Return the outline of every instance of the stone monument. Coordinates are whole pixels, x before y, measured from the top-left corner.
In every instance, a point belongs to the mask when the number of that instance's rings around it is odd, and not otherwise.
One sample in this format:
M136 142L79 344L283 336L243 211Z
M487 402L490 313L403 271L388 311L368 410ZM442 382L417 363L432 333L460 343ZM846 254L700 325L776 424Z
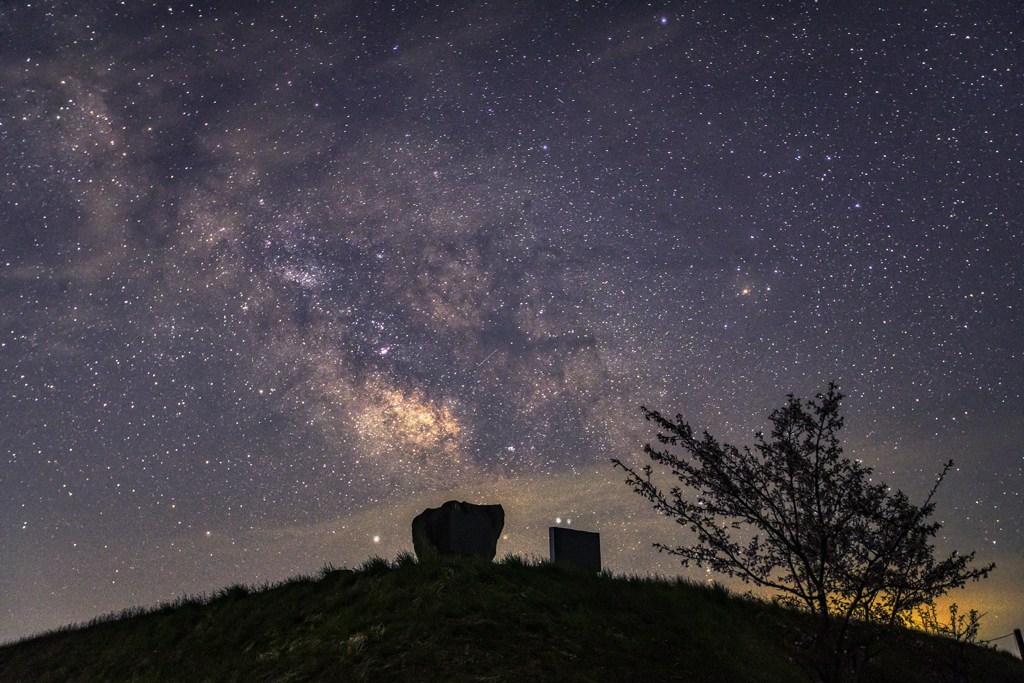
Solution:
M476 556L492 561L496 554L496 546L504 525L504 511L501 505L479 505L451 500L445 503L439 508L428 508L412 521L412 532L414 548L419 561L446 556Z
M582 566L595 571L601 571L600 545L599 533L582 531L561 527L549 527L549 545L551 562L566 562Z

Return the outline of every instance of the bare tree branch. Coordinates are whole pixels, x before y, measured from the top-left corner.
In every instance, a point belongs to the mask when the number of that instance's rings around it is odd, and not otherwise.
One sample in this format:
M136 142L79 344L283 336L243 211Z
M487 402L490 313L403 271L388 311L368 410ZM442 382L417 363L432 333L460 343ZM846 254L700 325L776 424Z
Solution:
M838 434L844 423L839 411L842 395L832 382L826 392L804 402L790 394L785 405L769 415L773 426L769 439L757 432L753 449L721 444L705 431L699 440L680 414L673 420L642 406L643 416L657 426L660 449L647 444L643 450L655 465L666 466L681 483L665 493L652 481L652 467L646 464L639 473L615 458L613 465L625 471L631 488L696 536L695 544L673 547L655 543L655 548L680 557L684 567L692 563L781 593L788 602L803 607L818 618L818 632L812 637L819 657L810 668L826 683L838 683L867 660L865 647L856 652L848 641L853 622L871 626L903 625L915 611L950 590L987 576L995 565L973 568L974 553L962 556L955 552L937 562L932 541L942 525L928 521L934 511L936 491L953 465L947 461L923 504L916 507L904 493L870 481L873 469L843 456ZM733 533L753 529L754 536L741 543Z

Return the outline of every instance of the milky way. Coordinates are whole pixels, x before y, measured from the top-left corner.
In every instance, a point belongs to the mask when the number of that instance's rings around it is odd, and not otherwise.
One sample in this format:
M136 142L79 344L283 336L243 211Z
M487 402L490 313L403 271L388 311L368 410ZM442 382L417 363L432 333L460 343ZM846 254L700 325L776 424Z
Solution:
M608 458L636 459L650 434L639 405L674 413L733 442L747 442L788 392L810 397L834 378L846 392L847 451L875 466L881 478L920 495L949 456L960 466L940 493L945 542L1001 565L991 581L958 599L988 610L988 638L1024 624L1020 606L1024 355L1020 15L1013 3L850 12L819 5L750 14L714 3L579 6L394 3L259 3L236 11L208 3L131 8L54 2L9 4L0 11L0 299L0 494L0 638L13 638L111 610L240 582L256 583L408 549L411 515L458 495L511 508L505 550L543 555L547 526L562 516L602 533L606 564L615 572L677 572L679 567L647 547L678 533L631 495Z

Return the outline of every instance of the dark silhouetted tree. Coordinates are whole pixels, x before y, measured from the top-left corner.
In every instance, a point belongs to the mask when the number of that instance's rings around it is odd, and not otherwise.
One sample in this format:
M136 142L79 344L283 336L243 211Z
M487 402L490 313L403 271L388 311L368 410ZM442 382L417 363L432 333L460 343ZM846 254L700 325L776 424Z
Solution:
M652 482L650 464L637 472L616 459L612 463L627 472L627 483L659 510L696 535L694 544L677 548L655 543L660 550L682 557L684 567L692 563L773 590L780 599L809 611L816 627L803 638L801 664L810 676L831 683L858 676L884 628L905 623L915 610L948 591L986 576L995 567L971 568L975 553L936 560L932 540L942 525L928 520L935 510L934 496L953 463L947 461L923 505L915 506L904 493L872 481L872 468L843 456L838 434L844 422L838 411L842 396L834 382L825 393L805 403L789 394L787 404L771 413L772 431L769 439L757 432L753 450L719 443L707 432L698 440L680 414L672 421L644 407L644 416L659 427L658 440L665 447L679 447L683 455L646 445L644 450L654 463L668 467L681 483L666 493Z

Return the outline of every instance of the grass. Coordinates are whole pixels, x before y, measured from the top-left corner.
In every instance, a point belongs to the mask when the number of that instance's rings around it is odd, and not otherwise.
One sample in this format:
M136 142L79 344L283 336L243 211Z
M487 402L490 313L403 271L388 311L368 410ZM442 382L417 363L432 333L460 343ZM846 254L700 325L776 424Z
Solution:
M651 578L622 577L510 556L496 563L465 559L419 563L405 553L393 562L373 557L356 570L325 567L317 577L303 576L259 589L236 584L207 596L191 596L147 610L133 609L0 647L0 677L4 682L169 681L265 682L336 681L627 681L762 682L804 680L801 671L791 660L790 636L807 623L802 614L773 604L739 597L722 587ZM956 644L909 630L901 634L867 674L870 683L944 680L940 654ZM1007 653L972 646L966 650L973 681L1020 681L1024 673L1021 662Z

